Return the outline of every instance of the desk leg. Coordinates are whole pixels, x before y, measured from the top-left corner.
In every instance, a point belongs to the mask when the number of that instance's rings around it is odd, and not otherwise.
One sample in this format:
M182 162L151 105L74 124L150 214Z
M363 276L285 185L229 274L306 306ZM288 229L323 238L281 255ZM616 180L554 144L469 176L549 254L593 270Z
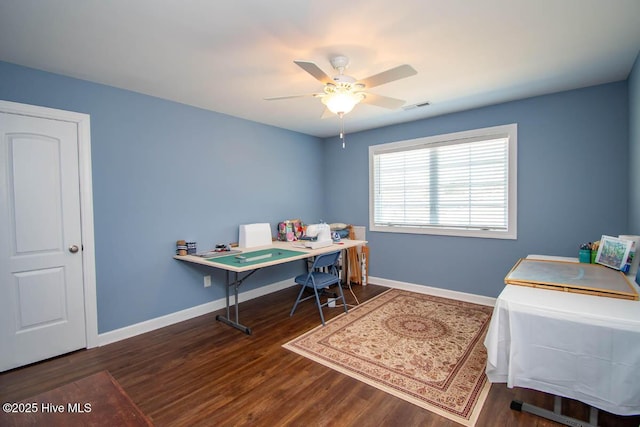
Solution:
M346 285L350 285L349 272L350 274L348 255L348 250L346 249L342 249L341 253L342 263L343 283L342 281L340 285L344 284Z
M238 278L238 273L234 271L234 280L231 282L229 270L226 273L227 281L226 290L226 316L217 315L215 319L244 332L250 336L252 332L250 328L239 323L239 312L238 289L246 278L247 278L258 270L253 270L241 279ZM230 287L234 287L235 307L235 321L230 320Z
M340 285L345 285L350 286L350 263L348 257L348 249L341 249L341 256L340 254L342 264L341 269L342 276Z
M527 412L540 417L554 421L567 426L582 427L597 427L598 412L597 408L590 407L590 418L589 422L562 415L561 410L562 396L554 396L554 411L550 411L521 401L515 400L511 401L510 409L523 412Z

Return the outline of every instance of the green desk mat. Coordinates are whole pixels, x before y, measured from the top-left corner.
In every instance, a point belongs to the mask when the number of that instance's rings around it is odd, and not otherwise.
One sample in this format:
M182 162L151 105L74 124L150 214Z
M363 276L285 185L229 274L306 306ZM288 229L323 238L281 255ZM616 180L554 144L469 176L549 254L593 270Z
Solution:
M243 266L249 266L288 258L306 254L305 252L282 249L273 248L271 249L267 249L256 251L219 257L210 258L209 261L226 265L238 267ZM253 261L242 262L236 258L239 255L249 258L266 255L271 253L271 257L263 258Z

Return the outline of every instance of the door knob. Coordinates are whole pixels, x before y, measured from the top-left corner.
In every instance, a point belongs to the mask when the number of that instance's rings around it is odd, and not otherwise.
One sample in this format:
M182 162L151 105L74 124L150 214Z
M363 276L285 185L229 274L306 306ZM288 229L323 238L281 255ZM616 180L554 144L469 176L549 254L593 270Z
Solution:
M77 245L73 245L69 247L69 251L72 253L74 253L78 252L79 248Z

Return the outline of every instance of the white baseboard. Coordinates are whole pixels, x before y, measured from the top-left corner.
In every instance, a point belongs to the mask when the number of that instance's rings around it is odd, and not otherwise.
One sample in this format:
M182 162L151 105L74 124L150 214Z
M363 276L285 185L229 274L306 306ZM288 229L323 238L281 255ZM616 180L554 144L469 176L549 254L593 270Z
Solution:
M226 307L225 297L217 300L179 311L122 328L107 332L98 335L98 346L102 346L132 337L164 327L200 316ZM238 298L239 302L243 302L281 290L296 285L291 278L289 279L244 292L239 293ZM230 304L235 304L235 298L231 294Z
M106 345L187 320L225 308L225 297L217 300L179 311L122 328L107 332L98 335L98 346ZM488 297L422 285L403 282L370 276L369 283L399 289L458 300L490 306L494 306L496 299ZM239 302L243 302L285 289L295 285L292 279L285 280L244 292L239 293ZM232 294L230 304L236 303Z
M369 283L397 289L405 290L413 292L420 293L447 298L474 303L482 305L493 306L495 305L496 298L489 297L473 294L450 290L434 287L403 282L370 276L369 279Z

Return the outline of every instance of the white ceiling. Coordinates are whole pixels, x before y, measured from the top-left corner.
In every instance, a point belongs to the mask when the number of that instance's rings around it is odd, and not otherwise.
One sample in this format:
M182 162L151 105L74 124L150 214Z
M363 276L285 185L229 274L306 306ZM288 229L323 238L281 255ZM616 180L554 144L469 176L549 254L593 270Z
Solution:
M353 132L531 96L626 79L640 48L640 0L234 0L0 0L0 60L139 92L320 137L337 135L340 123L336 117L321 119L324 107L319 99L310 97L266 102L263 98L319 92L323 85L292 62L297 59L313 61L329 75L335 75L328 58L340 53L351 58L348 74L361 79L404 63L412 65L419 74L371 89L373 93L407 100L407 105L431 102L430 106L412 109L386 110L372 105L359 105L345 117L345 131Z

